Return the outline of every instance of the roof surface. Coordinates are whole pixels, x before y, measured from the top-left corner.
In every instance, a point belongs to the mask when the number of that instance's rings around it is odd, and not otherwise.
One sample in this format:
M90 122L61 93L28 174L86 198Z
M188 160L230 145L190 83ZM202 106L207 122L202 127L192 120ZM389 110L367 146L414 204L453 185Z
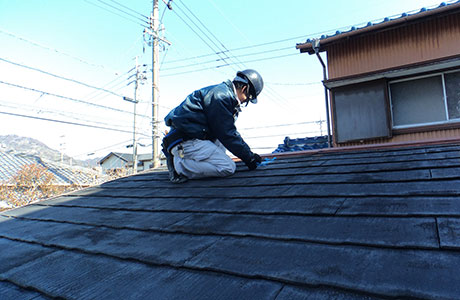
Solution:
M241 163L232 178L193 180L181 185L174 185L168 181L166 172L143 173L17 209L4 212L0 215L0 248L9 250L0 252L0 293L3 299L42 299L48 297L60 297L68 299L349 299L372 299L394 297L441 299L458 299L460 292L460 144L449 144L385 149L359 150L335 153L324 151L292 157L282 156L250 173Z
M278 153L291 152L304 151L320 149L327 148L328 146L328 140L327 136L318 136L314 137L300 138L292 139L288 137L285 137L283 144L279 144L277 148L271 153Z
M43 160L36 156L5 153L6 152L0 152L0 183L7 182L12 179L23 166L35 164L42 166L53 175L53 183L59 185L82 185L87 186L102 182L105 178L97 172L90 169L74 166L63 165Z
M343 31L338 30L331 34L323 34L319 39L319 51L323 51L327 50L322 46L353 36L381 30L390 27L398 26L401 24L410 22L424 18L458 9L460 8L460 0L457 1L443 2L437 6L432 8L426 8L424 7L419 10L407 13L402 13L401 15L390 17L385 17L384 19L377 21L370 21L361 26L353 26L347 30ZM305 43L297 44L296 48L300 50L300 52L308 52L313 55L314 51L313 46L314 39L308 38Z

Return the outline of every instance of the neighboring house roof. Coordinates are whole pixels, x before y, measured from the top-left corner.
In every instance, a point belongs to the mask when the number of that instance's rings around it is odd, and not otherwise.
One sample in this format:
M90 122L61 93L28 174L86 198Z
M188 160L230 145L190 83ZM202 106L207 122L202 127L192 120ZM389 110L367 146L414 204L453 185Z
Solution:
M98 172L88 169L75 166L59 165L61 164L45 161L36 156L17 154L13 154L4 152L0 152L0 183L6 183L13 178L22 167L26 165L38 164L42 166L54 176L53 183L59 185L91 185L103 182L104 181Z
M387 17L378 22L370 22L360 27L355 25L346 31L336 31L335 33L328 35L324 34L319 39L319 51L326 51L325 47L330 44L355 36L372 33L378 31L387 30L388 28L392 28L413 22L436 15L447 13L460 9L460 1L459 1L449 3L443 2L438 6L430 9L422 8L418 11L411 13L404 13L398 16L391 18L392 17ZM314 39L308 38L305 43L297 44L296 48L300 50L300 52L309 52L310 54L314 53Z
M126 153L114 152L110 152L109 154L102 158L99 162L99 164L103 164L106 160L113 156L114 156L125 162L132 162L132 154Z
M271 153L278 153L291 152L304 151L322 149L328 147L328 141L327 136L319 136L315 137L312 137L292 139L288 137L285 137L283 144L279 144L277 148Z
M109 154L102 158L99 162L99 164L103 164L106 160L113 156L114 156L127 163L132 163L133 159L132 160L134 154L130 153L110 152ZM137 156L138 161L147 161L152 159L152 155L150 154L138 154L138 158Z
M239 161L236 174L228 178L193 180L180 185L169 183L167 172L151 172L123 178L101 185L5 212L0 215L0 248L9 250L0 252L0 290L3 296L10 299L41 297L76 299L316 299L428 298L433 299L455 299L460 295L460 143L361 150L326 149L291 155L283 155L254 171L250 171Z
M152 160L152 155L151 153L149 154L138 154L138 160L141 161L147 161Z

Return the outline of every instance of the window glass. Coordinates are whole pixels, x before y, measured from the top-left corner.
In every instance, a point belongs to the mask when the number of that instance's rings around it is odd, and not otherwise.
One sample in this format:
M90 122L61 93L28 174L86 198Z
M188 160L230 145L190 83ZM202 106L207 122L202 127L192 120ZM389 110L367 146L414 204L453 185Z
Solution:
M395 126L419 124L438 122L446 120L446 113L444 101L442 82L442 77L439 75L436 76L394 83L390 85L393 114L393 123Z
M380 80L356 85L334 89L333 94L334 108L333 115L335 126L335 136L338 143L371 138L384 137L389 137L391 134L389 120L389 110L386 81Z
M449 119L460 119L460 72L455 72L453 73L449 73L445 74L445 80L446 92L448 111L449 115Z

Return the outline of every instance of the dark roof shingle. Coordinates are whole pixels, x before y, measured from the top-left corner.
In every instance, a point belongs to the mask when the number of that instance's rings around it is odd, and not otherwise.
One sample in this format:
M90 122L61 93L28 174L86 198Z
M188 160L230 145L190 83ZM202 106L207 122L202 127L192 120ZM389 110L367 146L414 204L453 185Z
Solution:
M0 290L9 296L24 293L25 297L60 297L72 299L154 298L159 299L306 299L310 297L322 299L374 299L392 297L443 299L458 298L460 290L460 144L449 144L340 152L319 151L293 156L282 156L251 173L239 162L237 173L229 178L194 180L176 186L168 181L166 172L143 173L3 213L0 219L0 245L9 251L0 252Z

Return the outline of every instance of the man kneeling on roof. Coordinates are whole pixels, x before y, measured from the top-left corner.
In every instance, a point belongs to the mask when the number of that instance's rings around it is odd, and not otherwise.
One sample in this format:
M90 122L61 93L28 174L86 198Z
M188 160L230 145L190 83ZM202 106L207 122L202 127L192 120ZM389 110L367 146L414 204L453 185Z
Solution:
M261 160L260 156L252 151L240 135L235 126L235 121L241 109L240 104L257 103L257 97L263 89L263 79L257 71L249 69L238 72L232 82L228 80L223 83L203 88L193 92L178 106L171 111L165 118L165 122L171 129L163 140L163 151L166 155L170 181L180 183L192 179L207 177L224 177L234 174L236 167L234 162L226 153L226 149L243 161L250 170L256 169Z

